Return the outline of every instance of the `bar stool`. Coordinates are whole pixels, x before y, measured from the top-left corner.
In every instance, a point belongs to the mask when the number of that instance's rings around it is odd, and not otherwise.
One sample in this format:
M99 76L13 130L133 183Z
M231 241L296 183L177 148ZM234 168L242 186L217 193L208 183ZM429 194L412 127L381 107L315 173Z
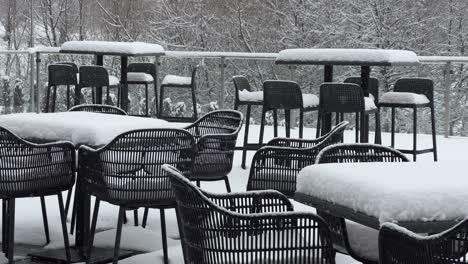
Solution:
M433 81L429 79L417 78L404 78L397 80L394 86L394 91L383 94L380 100L379 107L391 107L391 146L394 147L395 143L395 108L413 108L413 149L409 150L399 149L402 153L411 154L413 155L413 160L416 161L417 155L427 153L433 152L434 161L437 161L436 131L435 122L434 104L433 101L434 94ZM417 108L430 108L433 148L418 150L417 147Z
M70 86L76 87L78 83L77 78L77 73L78 73L76 64L72 63L61 63L57 64L53 64L48 66L48 82L46 100L45 112L55 112L56 106L57 88L58 86L67 85L67 109L71 108L70 107ZM53 86L52 108L50 111L51 90Z
M233 81L235 89L235 96L234 109L238 110L239 106L245 105L247 107L246 112L245 126L244 135L244 144L242 158L242 168L245 169L246 159L246 155L247 149L252 150L257 150L257 144L248 144L248 137L250 122L251 106L263 106L263 91L253 91L248 81L243 75L233 76Z
M320 134L322 120L321 117L325 114L330 113L338 113L339 119L343 119L343 113L353 113L367 116L372 113L376 113L375 127L376 125L375 138L375 143L379 144L381 142L380 121L379 110L372 99L364 96L362 89L359 85L351 83L323 83L320 87L319 122L317 128L317 138ZM356 139L359 139L359 130L356 126ZM364 135L360 135L362 139Z
M379 82L377 78L371 77L369 79L369 95L368 97L370 98L374 101L375 105L378 105L379 99ZM359 113L357 113L355 122L356 130L355 139L356 143L359 142L359 135L358 131L360 130L360 117ZM361 77L353 76L354 77L349 77L345 79L344 83L353 83L358 85L361 86ZM375 115L376 113L375 119L379 118L377 117L378 113L376 111Z
M196 75L199 65L198 65L193 68L192 72L191 77L178 76L174 75L166 75L162 82L161 88L161 93L160 97L158 118L165 119L171 121L194 121L198 119L197 105L196 94ZM192 104L193 108L193 113L192 117L179 117L163 116L163 107L164 93L165 89L170 87L175 88L191 89Z
M303 138L303 118L304 112L317 111L319 104L319 99L316 95L310 94L303 94L299 86L296 82L279 80L273 80L263 82L263 105L259 141L259 147L263 146L263 141L266 111L273 111L274 127L274 137L278 137L277 125L278 127L277 116L277 110L283 109L285 113L285 121L286 137L290 138L290 110L299 109L300 113L299 120L299 137Z
M145 85L145 96L146 116L150 115L149 114L148 85L152 84L154 85L155 103L155 110L158 109L158 103L157 88L155 84L156 76L156 68L155 64L151 63L132 63L128 65L127 84Z
M81 66L79 69L79 80L78 89L75 89L75 105L79 105L79 97L82 88L86 87L90 87L94 88L99 87L107 87L106 98L107 104L110 104L110 88L117 88L117 94L120 95L120 83L118 79L114 76L110 76L105 68L101 66ZM96 93L93 88L93 104L97 103L96 102ZM117 96L117 105L119 105L119 96Z

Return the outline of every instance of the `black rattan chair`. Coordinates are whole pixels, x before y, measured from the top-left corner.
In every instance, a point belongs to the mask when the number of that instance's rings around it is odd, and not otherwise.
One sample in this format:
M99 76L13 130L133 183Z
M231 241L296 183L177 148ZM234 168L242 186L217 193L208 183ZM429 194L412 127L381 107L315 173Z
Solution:
M403 154L396 150L384 146L372 144L354 143L356 144L337 144L326 147L317 155L316 164L329 163L346 163L369 162L409 162L408 158ZM377 247L371 252L359 252L359 248L354 248L350 241L359 240L350 236L359 236L364 227L352 221L345 221L345 219L321 211L316 212L327 222L331 230L334 247L337 251L344 254L348 254L355 259L364 263L378 263L378 251ZM363 232L379 232L366 227ZM369 243L375 243L372 245L377 245L377 241L369 241Z
M78 105L82 88L89 87L93 88L92 93L92 100L94 105L97 102L95 88L100 87L106 87L106 98L107 104L111 104L110 89L117 88L117 105L119 105L120 100L120 81L114 76L110 76L108 72L105 67L99 66L81 66L79 69L79 80L78 89L75 89L75 105Z
M194 121L198 119L198 113L196 96L197 84L196 80L197 72L200 66L198 65L192 69L191 77L187 77L172 75L166 75L161 84L160 89L160 98L159 107L158 118L167 120L172 121ZM178 89L182 88L183 89L190 89L192 101L193 114L192 117L172 117L168 115L164 115L163 110L163 104L165 89L167 88Z
M78 82L77 78L78 68L75 63L67 63L63 62L61 63L53 64L48 66L48 82L45 108L45 112L55 112L56 108L57 87L62 86L67 86L67 109L71 108L70 107L70 87L73 86L77 89ZM51 91L53 87L53 94L51 100ZM50 102L52 99L52 105L50 110Z
M118 107L108 105L92 104L84 104L82 105L78 105L71 108L67 111L74 112L80 111L83 112L103 113L106 114L123 115L127 115L127 113L122 109Z
M132 63L128 65L127 84L145 85L145 96L146 116L150 115L149 114L149 96L148 85L152 84L154 85L155 105L155 110L159 109L158 108L158 103L157 88L155 84L156 76L156 65L153 63Z
M321 150L327 146L341 142L343 134L348 124L346 121L341 123L326 134L316 139L300 139L276 138L267 143L267 145L258 150L253 157L247 186L247 191L256 190L266 190L270 189L279 191L283 194L289 197L293 197L296 189L296 178L300 170L307 166L314 164L316 156Z
M189 173L192 169L195 142L192 135L187 131L180 129L149 129L131 131L120 135L107 145L97 150L82 146L79 150L79 175L88 193L96 197L91 228L88 255L89 261L95 232L99 209L100 200L119 206L119 211L113 263L117 263L123 222L124 220L125 210L132 210L142 207L160 209L163 248L165 263L168 263L166 230L165 221L165 209L175 207L175 198L167 174L161 168L163 164L169 164L174 166L185 173Z
M293 206L287 198L278 192L272 191L265 191L225 194L212 194L201 190L195 186L173 167L165 165L163 168L168 172L175 193L177 204L176 210L184 255L185 263L209 264L226 263L335 263L329 229L324 221L319 217L311 213L292 212Z
M441 233L433 235L427 236L416 234L404 228L392 223L384 223L381 227L379 234L379 248L380 264L429 264L448 263L455 264L468 263L468 219L465 219L453 227Z
M433 152L434 161L437 161L436 129L435 123L434 102L434 85L432 80L419 78L404 78L397 80L394 86L394 91L383 94L378 105L380 107L391 107L391 146L395 147L395 112L396 108L413 108L413 150L399 149L401 152L413 155L413 160L416 161L417 154L421 154ZM433 147L429 149L417 149L417 108L430 108L431 116L431 123Z
M6 129L0 126L0 197L3 202L2 221L2 247L8 259L8 263L14 263L15 202L17 198L34 197L41 197L41 204L45 205L43 200L44 196L57 195L58 199L66 256L67 260L70 261L70 253L66 222L66 217L62 195L62 191L69 190L73 186L75 178L75 148L73 144L64 142L58 143L38 144L34 144L21 139ZM43 207L43 216L44 216L45 207Z
M235 89L235 96L234 109L238 110L239 107L244 105L247 107L246 112L244 135L243 151L242 156L242 168L245 169L247 149L252 150L258 150L258 144L249 144L248 141L250 122L251 106L263 106L263 91L253 91L248 81L244 76L239 75L237 76L233 76L233 81Z
M317 138L321 132L322 122L322 117L326 114L336 113L340 120L343 121L344 113L352 113L356 114L357 124L361 123L358 120L361 115L366 118L373 113L375 114L375 143L381 143L380 121L379 110L372 99L364 96L362 89L359 85L352 83L323 83L320 88L320 100L319 119L316 134ZM359 138L359 124L356 127L356 142L367 140L368 135L361 134Z

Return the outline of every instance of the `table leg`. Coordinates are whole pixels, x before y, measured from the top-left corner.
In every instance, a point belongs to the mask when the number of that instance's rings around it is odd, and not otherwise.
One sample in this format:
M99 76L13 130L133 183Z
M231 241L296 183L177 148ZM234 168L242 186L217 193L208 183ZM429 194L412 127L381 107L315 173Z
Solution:
M96 87L96 104L102 104L102 87ZM101 66L103 66L103 55L97 55L96 58L96 65Z
M322 123L321 128L321 134L323 135L325 134L331 130L332 122L332 114L330 113L323 113L321 123ZM333 65L325 65L324 68L324 82L332 82L333 80Z
M121 103L121 107L123 110L128 112L128 102L129 104L128 97L128 89L127 76L128 68L127 70L128 64L128 57L126 56L121 56L121 96L122 94Z
M369 96L369 88L370 70L370 66L361 66L361 87L364 93L364 96ZM360 137L360 142L362 143L366 143L370 140L368 140L369 134L369 116L367 115L361 114L361 118Z

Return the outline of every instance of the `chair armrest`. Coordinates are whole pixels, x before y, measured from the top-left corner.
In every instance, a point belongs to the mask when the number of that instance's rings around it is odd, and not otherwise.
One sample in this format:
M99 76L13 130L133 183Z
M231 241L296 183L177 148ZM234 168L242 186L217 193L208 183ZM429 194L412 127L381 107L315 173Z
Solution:
M258 150L255 154L252 160L247 186L247 190L264 190L269 189L276 190L289 197L293 196L296 189L296 181L297 175L304 167L315 164L315 159L320 149L318 148L308 148L304 149L300 148L278 147L267 146Z
M271 212L282 212L293 211L293 206L287 197L276 191L269 190L267 191L245 192L239 193L215 194L202 191L209 199L217 205L230 211L242 214L262 213Z
M312 139L302 139L282 138L275 138L266 143L266 146L286 147L297 148L308 148L313 147L320 143L323 139L322 138Z

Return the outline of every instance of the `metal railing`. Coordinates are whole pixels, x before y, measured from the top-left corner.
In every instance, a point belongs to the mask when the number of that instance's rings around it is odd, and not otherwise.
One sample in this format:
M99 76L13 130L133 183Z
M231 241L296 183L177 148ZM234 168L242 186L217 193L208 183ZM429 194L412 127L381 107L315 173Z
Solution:
M170 58L185 58L208 59L215 59L219 61L218 65L219 69L219 80L220 86L218 92L218 98L224 98L226 91L225 82L226 78L225 74L226 62L229 60L258 60L273 61L277 58L277 53L256 53L234 52L214 52L192 51L166 51L166 55L160 57ZM30 111L40 112L40 102L39 87L41 87L40 72L41 74L41 55L46 54L59 54L59 48L49 47L39 47L26 50L0 50L0 54L28 55L29 64L29 74L30 86L35 88L30 90ZM445 65L443 70L444 80L444 136L449 137L449 130L451 114L450 106L451 100L450 96L452 81L452 69L454 63L468 63L468 57L446 56L418 56L419 61L424 64L441 64ZM159 56L153 58L157 69L157 76L160 76L159 72L161 66ZM290 78L294 79L296 66L289 66ZM225 108L224 99L218 102L220 109ZM156 80L156 87L158 87L159 80Z

